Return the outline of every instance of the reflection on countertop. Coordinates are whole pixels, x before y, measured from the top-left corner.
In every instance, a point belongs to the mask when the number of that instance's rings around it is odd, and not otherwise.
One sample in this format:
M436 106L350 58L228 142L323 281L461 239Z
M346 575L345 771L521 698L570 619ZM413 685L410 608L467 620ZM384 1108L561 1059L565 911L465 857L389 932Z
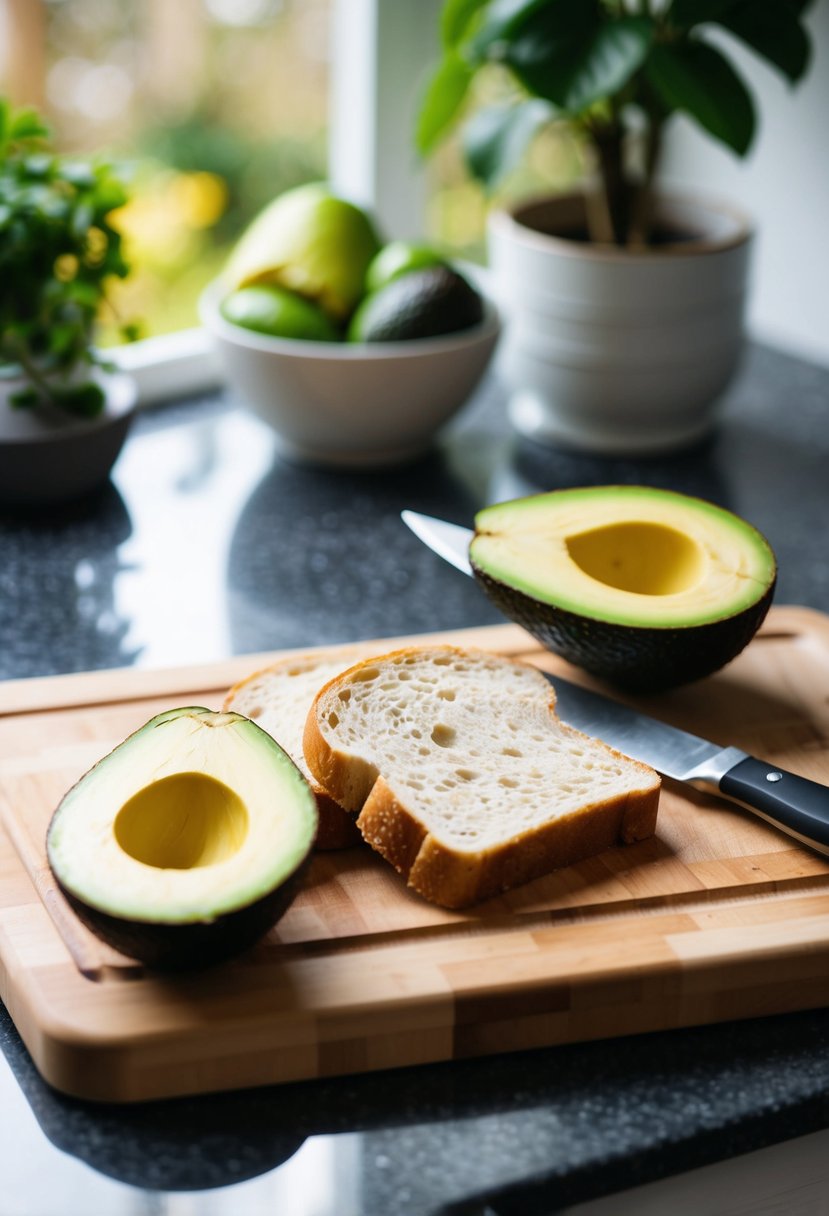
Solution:
M262 423L218 396L144 411L115 469L114 482L98 498L43 515L0 515L0 679L127 665L163 666L248 652L492 623L500 619L476 586L423 549L398 520L405 506L467 525L483 504L556 487L620 483L664 486L710 499L746 516L768 536L781 561L777 600L819 608L829 603L829 574L815 512L825 496L827 371L758 346L728 400L720 429L711 440L676 456L637 460L604 458L543 448L509 433L496 384L486 384L425 458L397 468L367 473L292 465L277 456L272 435Z

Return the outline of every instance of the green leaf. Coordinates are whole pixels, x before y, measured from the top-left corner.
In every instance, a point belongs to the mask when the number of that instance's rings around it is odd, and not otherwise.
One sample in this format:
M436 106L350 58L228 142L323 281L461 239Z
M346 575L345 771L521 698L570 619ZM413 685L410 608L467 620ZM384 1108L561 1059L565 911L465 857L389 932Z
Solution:
M52 353L60 355L71 349L75 342L77 335L76 327L69 324L56 323L52 325L49 331L49 348Z
M92 166L88 162L66 161L58 167L58 176L63 180L80 189L88 189L94 187L96 183L96 175Z
M724 18L733 9L745 3L755 10L783 10L796 17L802 16L808 8L812 7L815 0L673 0L666 11L666 21L671 25L683 28L689 28L693 25L708 22L717 22Z
M470 57L480 63L488 57L501 57L501 51L525 26L527 22L540 13L544 13L559 26L559 33L565 36L572 20L579 17L580 12L594 6L595 0L535 0L492 0L482 27L475 36L470 47Z
M75 279L62 285L64 297L88 310L96 310L100 300L100 292L97 285Z
M53 157L48 153L35 153L26 157L24 164L25 172L29 177L39 179L47 178L49 176L53 166Z
M100 386L92 383L54 391L54 396L57 403L68 412L83 417L94 417L100 414L104 408L105 398L104 393Z
M428 84L418 115L415 137L416 147L422 155L431 151L448 130L456 118L466 95L474 70L454 51L444 57Z
M95 205L99 213L104 215L113 210L124 205L127 200L127 193L122 184L116 178L108 178L98 183L95 190Z
M39 395L35 389L31 388L26 388L18 390L11 394L8 399L10 405L14 408L22 409L35 407L39 400Z
M740 0L673 0L666 13L666 20L673 26L684 29L688 29L697 24L719 20ZM753 0L755 4L759 1Z
M119 332L124 342L131 343L140 340L144 329L140 323L130 322L120 326Z
M7 98L0 96L0 149L5 148L9 135L11 123L11 107Z
M745 155L751 144L756 124L754 104L749 91L724 56L712 46L699 40L690 40L683 42L655 45L645 65L648 81L667 110L682 110L713 136L741 155Z
M465 38L474 20L486 6L489 0L446 0L440 16L441 41L446 50L456 49Z
M586 20L583 12L581 29L573 25L574 36L560 37L552 24L542 19L528 25L509 50L507 61L529 92L553 102L568 114L578 114L597 101L612 96L622 89L644 63L652 43L654 24L649 18L627 17L610 22Z
M34 108L25 107L15 111L12 116L10 130L11 139L17 141L36 138L48 138L50 131L48 126Z
M94 209L88 202L80 201L75 206L72 213L70 224L72 234L78 242L82 242L94 221Z
M517 105L486 107L477 112L465 126L463 142L465 158L472 174L490 190L513 169L518 165L528 144L540 127L550 121L556 110L547 102L537 98Z
M804 74L810 62L811 46L809 35L799 20L795 5L786 2L761 4L754 0L741 0L718 22L779 70L790 81L795 84Z

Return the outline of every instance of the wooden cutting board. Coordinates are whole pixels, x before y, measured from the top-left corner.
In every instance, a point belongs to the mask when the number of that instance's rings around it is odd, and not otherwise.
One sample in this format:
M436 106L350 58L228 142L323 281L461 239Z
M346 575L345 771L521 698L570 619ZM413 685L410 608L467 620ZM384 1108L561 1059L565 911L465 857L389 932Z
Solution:
M315 857L307 885L278 926L254 950L219 968L179 978L155 975L97 942L75 919L50 880L43 844L47 820L63 793L89 767L156 712L183 703L219 707L229 685L275 656L255 655L201 667L163 671L122 670L0 684L0 951L0 994L43 1077L62 1091L94 1100L131 1101L349 1073L796 1010L829 1003L829 862L734 805L666 780L656 836L558 872L463 914L446 912L409 894L395 873L366 847ZM647 711L724 744L734 745L829 784L829 618L806 609L777 608L744 655L715 677L669 694L636 702ZM590 679L548 654L515 625L430 636L516 655L588 684ZM389 639L367 649L392 649Z

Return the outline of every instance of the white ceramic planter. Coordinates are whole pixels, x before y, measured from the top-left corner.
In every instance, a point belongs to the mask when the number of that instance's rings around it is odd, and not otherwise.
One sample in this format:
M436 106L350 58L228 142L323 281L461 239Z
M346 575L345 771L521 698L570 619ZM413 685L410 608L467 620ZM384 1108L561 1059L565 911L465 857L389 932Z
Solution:
M491 214L489 233L492 292L507 321L497 364L509 395L509 417L518 431L538 441L604 454L646 454L682 448L707 435L715 421L718 401L736 370L742 349L752 230L746 218L724 207L692 200L662 200L658 216L669 230L687 234L689 238L638 253L557 236L583 228L583 200L567 197L533 202Z
M0 380L0 507L42 507L74 499L92 491L105 482L126 438L136 406L137 392L135 382L127 375L102 375L97 376L106 392L105 409L95 418L74 417L46 403L26 408L14 408L7 403L9 395L25 386L18 380Z

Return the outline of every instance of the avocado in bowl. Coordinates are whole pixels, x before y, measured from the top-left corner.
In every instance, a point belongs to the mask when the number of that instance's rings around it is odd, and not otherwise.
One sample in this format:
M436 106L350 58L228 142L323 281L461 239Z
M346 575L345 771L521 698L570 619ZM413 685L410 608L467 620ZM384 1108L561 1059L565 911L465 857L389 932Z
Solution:
M365 467L388 465L417 457L430 446L438 432L467 402L486 371L501 329L497 312L478 285L429 246L405 241L383 242L371 215L317 183L287 192L272 202L243 234L220 278L208 287L200 299L200 317L217 348L231 395L272 427L281 454L306 463Z
M226 287L221 281L213 283L200 298L200 316L219 353L230 395L273 429L280 454L298 462L330 466L377 467L396 464L419 456L431 446L440 430L463 408L481 382L495 350L501 328L498 314L491 302L483 301L481 322L459 332L429 338L378 342L315 341L268 336L232 323L221 313Z

